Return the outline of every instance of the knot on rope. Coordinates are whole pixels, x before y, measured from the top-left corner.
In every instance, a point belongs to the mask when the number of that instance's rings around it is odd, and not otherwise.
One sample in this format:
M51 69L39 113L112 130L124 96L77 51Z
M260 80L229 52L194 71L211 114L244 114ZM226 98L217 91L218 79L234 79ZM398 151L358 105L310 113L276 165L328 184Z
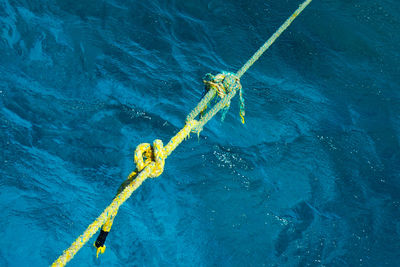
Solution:
M143 170L147 165L153 165L152 170L149 177L153 178L157 177L161 175L164 169L166 155L165 154L163 144L161 140L155 139L152 146L148 143L143 143L137 146L134 155L134 160L137 168L139 172Z
M234 74L229 72L223 72L214 76L208 72L203 78L203 82L205 85L205 94L210 90L215 90L219 97L222 99L228 95L231 91L239 91L239 104L240 112L239 112L241 119L242 123L244 123L245 109L242 87L240 83L240 79ZM223 121L230 106L230 102L229 100L223 110L221 120ZM207 108L207 106L201 111L202 115Z
M287 28L312 0L305 0L299 7L257 51L242 67L236 74L228 73L219 74L215 76L207 74L204 79L206 86L206 93L198 104L187 117L185 126L174 136L164 148L161 140L155 140L152 147L150 144L142 144L138 146L135 152L135 161L137 165L137 169L130 174L127 180L121 185L117 195L112 202L100 215L95 221L88 226L84 233L75 240L68 249L64 250L62 254L57 260L53 262L52 266L65 266L103 224L103 227L98 238L94 244L97 249L97 255L104 252L105 248L104 242L119 208L148 177L158 177L163 171L165 160L180 143L193 131L199 134L205 124L212 118L222 109L229 108L230 101L238 89L240 94L240 115L244 124L244 103L242 93L242 88L239 81L243 74L247 71ZM205 109L217 92L222 99L202 118L198 121L194 119ZM143 170L147 166L150 168ZM139 175L138 171L143 171Z

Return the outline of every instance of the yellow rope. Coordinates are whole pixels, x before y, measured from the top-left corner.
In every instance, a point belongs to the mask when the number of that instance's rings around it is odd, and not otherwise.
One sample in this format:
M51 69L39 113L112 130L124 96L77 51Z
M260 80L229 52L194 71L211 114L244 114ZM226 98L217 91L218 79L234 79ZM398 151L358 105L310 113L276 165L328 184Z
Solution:
M112 224L112 221L117 213L119 208L146 179L150 177L153 178L158 177L163 172L165 160L176 148L184 139L188 137L191 131L199 133L205 124L222 109L230 105L230 101L241 87L239 82L240 78L268 48L302 11L312 0L306 0L293 14L252 57L235 75L230 74L226 76L230 79L224 79L225 84L224 88L228 93L206 114L198 121L195 119L204 109L217 92L216 90L210 90L188 116L184 127L170 140L164 148L161 140L155 140L152 145L145 143L139 145L135 151L135 162L137 167L137 171L132 172L127 179L133 179L113 200L110 205L106 208L94 222L88 226L84 233L77 238L68 249L64 250L62 254L51 266L65 266L74 256L79 250L100 228L103 224L109 230ZM104 252L105 247L99 252Z
M305 0L299 7L280 27L255 53L243 66L236 74L236 76L240 79L241 77L261 56L275 41L281 34L284 30L285 31L288 27L301 12L310 4L312 0Z

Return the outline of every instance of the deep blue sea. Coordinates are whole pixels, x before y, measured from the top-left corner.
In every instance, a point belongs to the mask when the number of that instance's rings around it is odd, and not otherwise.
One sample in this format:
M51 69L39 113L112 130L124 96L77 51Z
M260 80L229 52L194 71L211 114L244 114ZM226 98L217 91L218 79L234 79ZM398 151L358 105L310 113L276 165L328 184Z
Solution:
M198 138L195 133L167 159L164 173L156 179L148 179L120 209L106 243L106 252L97 259L93 243L97 234L77 254L68 266L400 266L400 0L314 0L241 80L246 104L246 125L241 125L237 97L233 99L230 111L222 123L219 115L209 123ZM134 168L133 153L138 144L160 138L166 143L184 125L185 117L201 98L204 88L202 78L207 72L237 71L300 4L302 0L233 0L191 1L62 0L48 1L0 0L0 211L0 266L48 266L75 240L112 200L119 186Z

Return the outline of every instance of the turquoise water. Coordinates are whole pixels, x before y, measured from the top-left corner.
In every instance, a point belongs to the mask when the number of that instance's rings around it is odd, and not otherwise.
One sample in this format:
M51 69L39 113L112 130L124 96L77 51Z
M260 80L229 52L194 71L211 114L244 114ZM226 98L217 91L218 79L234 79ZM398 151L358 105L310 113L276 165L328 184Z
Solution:
M198 139L194 134L167 159L163 176L145 182L121 208L108 237L106 253L96 260L93 239L69 262L72 266L400 266L400 244L400 68L399 1L319 1L315 0L242 79L246 104L246 125L241 125L238 113L238 99L234 99L223 124L218 118L211 120ZM133 153L137 144L160 138L166 143L182 126L186 115L200 99L203 89L201 77L207 72L236 71L299 5L301 1L121 1L16 1L0 0L0 201L1 215L0 266L45 266L50 264L74 241L111 201L119 185L134 168Z

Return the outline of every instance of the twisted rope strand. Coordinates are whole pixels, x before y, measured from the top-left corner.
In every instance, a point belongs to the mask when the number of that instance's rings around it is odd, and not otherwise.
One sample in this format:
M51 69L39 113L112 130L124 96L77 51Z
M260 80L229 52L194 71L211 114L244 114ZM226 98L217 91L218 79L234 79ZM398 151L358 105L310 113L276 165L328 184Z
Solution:
M101 214L93 223L88 226L84 233L77 238L68 249L64 250L62 255L51 265L53 266L65 266L91 237L97 232L100 228L109 218L113 213L114 210L118 210L119 208L132 194L149 176L152 169L152 165L149 165L138 175L136 179L131 182L121 193L116 196L112 202Z
M298 15L310 4L312 0L306 0L306 1L302 3L294 13L286 20L270 38L259 48L256 52L242 67L236 74L236 76L240 79L245 72L258 60L261 56L275 41L281 34L281 33L285 31Z

